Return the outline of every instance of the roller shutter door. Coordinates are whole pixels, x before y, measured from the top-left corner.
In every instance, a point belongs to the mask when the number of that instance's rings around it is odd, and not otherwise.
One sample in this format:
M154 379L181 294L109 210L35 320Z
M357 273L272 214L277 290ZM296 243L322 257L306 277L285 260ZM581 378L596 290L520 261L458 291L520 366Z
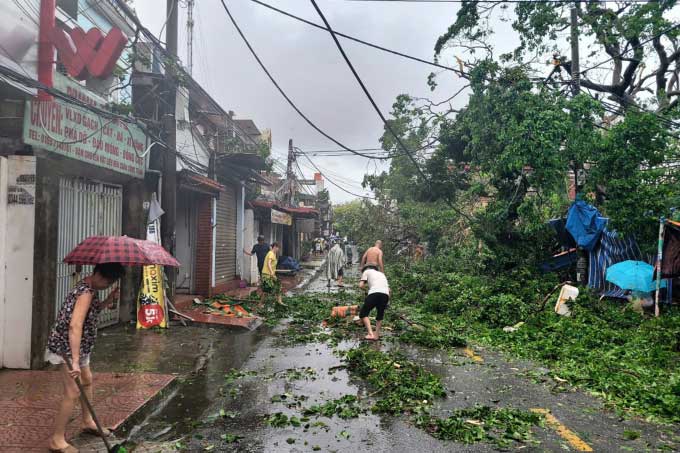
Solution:
M73 278L75 267L62 262L63 258L77 245L83 240L90 236L100 235L105 236L118 236L122 234L122 202L123 194L122 187L95 181L76 178L68 178L60 177L57 265L57 282L56 305L57 314L62 305L66 296L75 283ZM119 305L114 309L103 309L100 315L99 323L100 327L117 324L119 320ZM87 276L92 270L93 266L83 266L81 277ZM101 299L107 296L111 289L99 293Z
M217 213L215 267L215 286L219 286L233 281L236 276L237 269L236 262L237 213L236 192L233 187L227 185L217 201Z

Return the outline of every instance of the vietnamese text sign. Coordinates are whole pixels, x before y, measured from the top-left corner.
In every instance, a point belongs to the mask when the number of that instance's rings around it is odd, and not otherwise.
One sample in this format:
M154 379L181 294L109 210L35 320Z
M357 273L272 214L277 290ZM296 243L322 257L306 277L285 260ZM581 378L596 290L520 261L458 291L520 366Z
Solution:
M99 116L93 112L57 99L50 101L40 101L35 99L27 102L26 111L24 117L23 140L25 144L30 145L85 162L139 178L144 178L145 160L138 156L144 152L146 136L138 126ZM103 101L92 93L75 83L64 82L65 76L55 78L55 86L62 82L66 86L57 88L91 105L100 106Z
M289 214L275 209L271 209L271 223L281 224L290 226L292 223L292 216Z

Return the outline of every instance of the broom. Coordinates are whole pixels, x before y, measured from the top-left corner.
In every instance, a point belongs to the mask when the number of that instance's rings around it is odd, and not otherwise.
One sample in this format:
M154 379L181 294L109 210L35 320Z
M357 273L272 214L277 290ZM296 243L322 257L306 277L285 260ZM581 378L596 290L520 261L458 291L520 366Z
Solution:
M81 382L79 378L74 378L76 384L80 392L80 397L85 404L93 419L97 428L98 432L104 443L108 453L121 453L126 451L123 443L117 444L111 447L103 430L98 418L95 413L94 409L86 395ZM66 364L69 371L73 371L71 360L65 355L62 357Z

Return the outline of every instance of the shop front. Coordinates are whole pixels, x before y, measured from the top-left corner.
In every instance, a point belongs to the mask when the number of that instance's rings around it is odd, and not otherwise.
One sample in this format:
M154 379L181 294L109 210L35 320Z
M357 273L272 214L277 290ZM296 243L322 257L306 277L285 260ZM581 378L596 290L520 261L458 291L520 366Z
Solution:
M81 52L82 48L66 45L77 30L41 17L39 47L37 54L37 74L29 76L60 92L61 96L48 96L44 92L21 102L7 103L8 92L0 79L3 115L10 106L17 123L12 129L7 122L1 130L0 171L0 279L0 367L23 368L41 368L48 332L68 291L76 280L90 272L92 267L69 266L62 262L65 255L82 240L93 235L126 235L143 238L145 221L144 202L150 199L145 180L147 136L132 120L109 113L107 99L87 87L104 87L110 79L127 39L118 28L108 26L101 38L108 46L105 52L103 46L88 59ZM101 312L100 327L131 319L134 313L133 304L140 278L138 270L132 269L121 283L121 302L116 309ZM61 70L69 75L60 74L55 65L55 55Z

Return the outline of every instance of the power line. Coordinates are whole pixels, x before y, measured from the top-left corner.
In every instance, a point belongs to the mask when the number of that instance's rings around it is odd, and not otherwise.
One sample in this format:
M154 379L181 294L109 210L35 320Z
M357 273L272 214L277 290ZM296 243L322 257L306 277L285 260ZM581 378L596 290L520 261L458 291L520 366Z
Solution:
M310 0L328 30L343 58L375 110L384 124L385 128L390 132L411 162L414 164L415 168L427 185L431 188L431 183L420 167L419 163L405 145L397 133L393 129L379 108L359 75L351 62L326 18L317 4L315 0ZM450 208L468 220L472 220L469 216L456 207L446 196L445 199Z
M452 67L444 65L407 54L378 45L340 32L334 32L339 36L370 47L395 55L442 69L454 72L461 76L468 75L464 72ZM326 27L300 17L286 11L273 6L259 0L251 0L252 2L291 18L322 30L329 31Z
M357 194L348 190L336 183L317 167L317 166L308 156L304 155L313 167L333 185L344 192L353 196L361 198L373 200L377 200L377 198L369 196Z
M340 147L357 155L371 159L373 157L351 149L332 137L321 129L304 114L297 106L281 87L264 64L244 34L231 13L224 0L220 0L227 14L238 33L262 69L280 93L297 113L313 128L322 135Z

